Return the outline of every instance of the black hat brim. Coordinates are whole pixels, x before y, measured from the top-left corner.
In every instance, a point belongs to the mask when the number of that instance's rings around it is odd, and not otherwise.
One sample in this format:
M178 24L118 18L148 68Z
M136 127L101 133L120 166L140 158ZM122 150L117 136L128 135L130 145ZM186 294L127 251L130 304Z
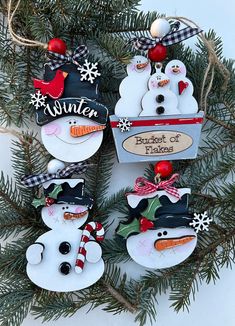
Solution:
M101 125L106 125L108 117L108 111L107 107L100 103L94 100L84 97L79 97L77 98L62 98L55 100L48 100L46 103L46 107L39 108L36 112L36 121L39 126L42 126L51 122L59 118L66 116L75 116L85 118L93 121Z
M79 197L67 196L60 196L59 201L58 199L57 204L64 204L75 205L79 205L86 206L91 209L93 205L93 201L94 202L92 198L88 196Z
M165 214L158 216L154 222L154 227L157 228L171 228L184 227L188 227L190 226L189 223L192 222L193 218L194 217L190 214Z

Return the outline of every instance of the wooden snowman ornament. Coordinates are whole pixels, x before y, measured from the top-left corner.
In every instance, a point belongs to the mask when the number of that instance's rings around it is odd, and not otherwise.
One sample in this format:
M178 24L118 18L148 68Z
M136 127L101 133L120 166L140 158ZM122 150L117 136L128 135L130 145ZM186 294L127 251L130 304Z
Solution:
M30 245L26 251L27 265L27 273L30 280L41 288L52 291L63 292L76 291L88 287L98 281L103 274L104 270L104 265L101 248L97 241L103 240L104 236L104 230L101 224L97 222L92 222L86 223L89 215L89 211L93 205L93 199L85 193L85 184L84 179L58 178L58 173L64 175L75 172L75 168L74 164L66 168L61 168L61 164L54 161L49 165L49 173L37 176L30 176L24 177L24 184L30 186L34 185L35 180L49 179L43 185L44 197L33 202L36 207L44 205L41 211L43 221L50 230L39 237L34 244ZM83 226L83 230L79 229Z
M143 96L147 90L147 84L151 71L151 66L149 61L146 57L138 55L139 56L134 56L130 63L127 66L127 72L128 76L122 80L119 88L119 92L121 97L117 103L115 107L115 112L116 116L121 117L135 117L139 115L141 111L141 101Z
M207 217L207 213L201 214L201 223L194 219L197 218L188 212L188 201L191 190L188 188L178 188L173 187L173 183L177 180L178 175L174 173L169 180L161 181L155 184L142 177L137 178L133 192L127 194L127 199L130 215L128 222L121 222L117 230L117 234L126 239L126 245L128 253L135 262L147 268L160 269L168 268L179 264L189 257L193 252L197 243L197 233L203 230L207 230L211 219ZM166 160L158 163L170 164ZM200 213L195 215L200 219Z
M91 63L84 59L88 52L85 46L81 45L76 49L73 54L61 54L51 51L47 52L49 60L45 66L44 80L34 79L35 94L31 95L31 103L36 109L36 123L41 126L41 135L42 141L48 152L56 158L65 162L77 162L82 161L92 156L99 148L102 142L103 136L103 130L105 129L108 115L108 111L106 107L99 102L98 79L100 75L97 67L98 63Z
M141 103L142 105L142 110L139 116L155 116L175 114L180 114L179 110L177 109L178 105L178 100L176 96L170 89L170 79L165 74L161 72L161 66L156 68L156 72L149 78L148 85L149 91L144 95Z

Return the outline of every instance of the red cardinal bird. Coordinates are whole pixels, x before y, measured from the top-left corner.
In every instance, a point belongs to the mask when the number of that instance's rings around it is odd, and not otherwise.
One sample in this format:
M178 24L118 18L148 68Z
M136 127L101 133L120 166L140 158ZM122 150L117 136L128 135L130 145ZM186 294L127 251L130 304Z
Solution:
M35 89L39 89L42 95L49 95L51 98L56 99L60 98L63 93L64 89L64 81L68 74L67 72L64 72L60 70L57 70L54 79L48 82L47 82L43 80L35 79L33 80Z

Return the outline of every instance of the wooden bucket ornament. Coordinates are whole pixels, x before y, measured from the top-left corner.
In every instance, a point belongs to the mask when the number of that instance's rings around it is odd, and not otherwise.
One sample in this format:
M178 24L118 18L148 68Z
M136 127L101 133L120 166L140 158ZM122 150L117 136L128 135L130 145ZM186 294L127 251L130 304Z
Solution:
M166 19L159 19L152 24L151 34L155 39L149 39L144 37L136 38L132 40L136 49L143 50L148 50L148 58L140 55L135 56L127 66L127 77L121 82L119 90L121 96L115 107L115 114L110 116L110 121L116 147L118 159L120 163L153 161L168 160L189 159L196 158L199 144L204 115L203 111L198 111L198 106L197 102L193 96L193 84L186 76L186 68L183 62L179 60L173 60L168 63L163 71L161 62L166 59L166 46L180 42L201 32L200 28L193 28L189 27L179 30L179 26L178 22L171 26ZM149 60L155 62L156 71L151 76L151 65Z

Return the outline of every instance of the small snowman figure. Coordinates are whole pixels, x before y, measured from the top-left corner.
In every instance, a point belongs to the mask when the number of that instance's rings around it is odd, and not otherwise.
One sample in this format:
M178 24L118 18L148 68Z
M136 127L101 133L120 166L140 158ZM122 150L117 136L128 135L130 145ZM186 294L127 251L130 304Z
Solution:
M175 93L178 99L178 107L179 111L183 114L193 114L198 112L198 104L196 100L193 96L193 94L194 88L192 83L186 76L186 67L182 61L178 60L172 60L167 64L165 69L165 73L168 77L170 80L170 86L171 90Z
M158 66L155 73L149 78L148 85L149 90L147 92L144 96L142 100L142 107L143 109L139 115L140 116L156 116L169 115L180 114L180 112L177 108L178 104L177 96L170 90L170 80L167 75L161 72L161 66Z
M92 232L96 233L96 241L103 240L104 232L102 225L97 222L91 222L85 225L83 231L78 229L84 225L87 219L93 204L93 199L86 195L84 191L85 184L83 179L53 179L43 184L45 199L45 205L42 209L41 213L43 221L51 230L43 234L27 249L26 256L28 262L27 267L27 274L31 281L40 287L51 291L66 292L79 290L87 287L97 282L104 272L104 263L102 259L102 251L100 246L91 235ZM55 169L49 169L49 173L57 173L56 163Z
M138 55L134 56L130 63L127 66L127 71L128 77L124 78L120 85L119 92L121 97L117 103L115 109L115 115L119 117L138 117L141 111L141 101L143 96L147 90L147 84L151 71L151 67L150 63L147 58L143 56Z

